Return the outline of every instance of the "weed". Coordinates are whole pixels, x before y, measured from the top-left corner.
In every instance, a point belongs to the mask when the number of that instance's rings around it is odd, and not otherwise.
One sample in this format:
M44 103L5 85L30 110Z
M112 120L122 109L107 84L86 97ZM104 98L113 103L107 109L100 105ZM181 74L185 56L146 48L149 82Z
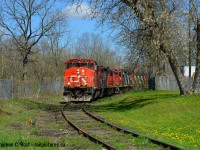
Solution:
M13 143L15 147L11 148L15 150L21 149L25 149L24 146L28 146L25 148L30 150L34 149L38 150L41 149L40 143L44 145L48 143L59 143L57 144L63 143L65 144L65 148L70 149L101 149L101 146L95 144L91 142L87 139L83 137L78 135L62 134L54 134L61 129L65 129L65 122L61 122L57 125L54 115L55 110L59 110L60 108L59 100L63 98L56 96L52 98L47 99L49 100L40 100L32 99L34 100L26 99L22 99L0 100L0 143ZM41 134L47 130L52 131L52 135L45 134ZM29 124L29 119L31 119L36 125ZM45 150L52 149L53 148L48 147L41 148ZM54 147L53 149L62 149ZM5 147L4 150L10 149Z
M38 135L39 134L39 130L38 129L34 129L31 133L33 135Z

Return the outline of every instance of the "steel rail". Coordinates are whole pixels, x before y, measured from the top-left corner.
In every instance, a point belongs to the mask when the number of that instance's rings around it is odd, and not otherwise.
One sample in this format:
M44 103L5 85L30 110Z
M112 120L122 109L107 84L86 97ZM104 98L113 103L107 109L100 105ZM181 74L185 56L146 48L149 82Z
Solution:
M61 110L62 115L67 122L76 130L78 131L78 133L82 135L92 141L103 146L105 148L109 150L115 150L117 149L108 144L103 142L104 141L102 141L98 139L97 139L84 131L78 127L68 118L66 116L64 113L64 108L68 105L65 105Z
M126 134L130 134L135 137L143 137L147 139L151 142L158 145L162 145L165 148L170 148L172 150L181 150L184 149L179 147L163 142L156 139L151 138L147 136L142 135L140 134L129 130L121 127L117 125L112 124L107 122L101 118L93 115L87 111L83 108L82 109L86 114L94 119L103 123L118 131L122 131Z

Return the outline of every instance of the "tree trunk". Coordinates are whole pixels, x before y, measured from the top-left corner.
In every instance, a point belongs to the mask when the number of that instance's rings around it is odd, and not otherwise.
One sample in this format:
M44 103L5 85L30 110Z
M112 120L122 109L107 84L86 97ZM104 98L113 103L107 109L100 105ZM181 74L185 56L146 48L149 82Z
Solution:
M191 61L192 61L191 58L192 60L191 56L192 52L191 41L191 19L192 11L191 13L192 9L191 11L192 0L189 0L189 7L188 22L188 35L189 39L188 44L189 55L188 58L189 72L189 77L192 77L191 72L191 64L192 66Z
M186 87L182 78L182 74L177 61L175 57L173 56L169 57L168 58L169 62L172 70L176 79L179 89L180 93L180 95L184 95L188 94Z
M171 68L173 72L177 82L179 88L180 94L180 95L184 95L188 94L188 92L183 80L181 70L175 55L171 54L170 51L169 51L165 48L163 44L160 47L161 51L163 51L166 55L167 53L167 57Z
M195 94L199 94L200 92L200 16L197 20L197 30L196 28L197 36L197 45L196 60L196 67L194 79L193 86L193 93Z
M27 80L27 69L28 61L28 57L26 55L25 58L23 60L23 71L22 78L23 82L25 80Z

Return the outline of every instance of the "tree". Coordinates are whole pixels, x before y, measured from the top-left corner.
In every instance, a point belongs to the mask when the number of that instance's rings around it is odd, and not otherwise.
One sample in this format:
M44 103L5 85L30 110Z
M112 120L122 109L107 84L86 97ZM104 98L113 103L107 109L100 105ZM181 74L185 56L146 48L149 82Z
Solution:
M104 39L100 36L102 35L95 34L83 33L77 40L75 44L74 42L74 52L75 52L74 56L77 57L81 57L86 58L93 59L100 65L102 65L106 67L108 66L114 68L120 68L122 63L121 57L115 52L109 47L111 47L107 41L103 40Z
M187 94L187 90L183 81L180 66L180 60L177 56L178 51L175 48L173 44L173 40L170 35L175 31L173 27L173 23L175 15L175 11L179 9L178 5L179 3L172 0L166 0L162 1L154 0L139 0L141 1L135 0L128 0L108 1L99 1L90 1L92 7L103 12L98 16L101 23L107 23L113 26L111 28L117 28L117 30L121 30L123 32L117 37L122 38L123 43L133 49L135 43L138 42L136 49L139 49L142 54L146 54L146 56L155 60L157 56L162 56L167 59L170 65L179 87L180 95L184 95ZM159 61L163 59L159 59Z
M49 30L53 27L64 18L64 15L60 12L54 9L53 8L53 7L56 2L56 0L2 0L0 3L1 10L0 15L0 27L3 28L4 34L3 32L4 38L4 40L9 38L13 40L15 45L15 46L11 48L4 44L5 47L10 50L16 50L20 55L23 68L23 72L22 79L26 81L27 75L27 66L28 62L30 62L29 56L34 52L33 48Z
M64 68L64 64L65 60L61 59L63 58L63 52L66 51L67 47L69 43L69 35L66 34L69 34L69 31L67 31L67 25L65 21L62 22L59 22L56 26L52 28L48 31L48 35L45 40L47 40L47 44L48 44L46 48L47 48L48 53L50 60L50 62L48 63L52 64L52 68L51 68L53 72L52 71L52 76L54 76L54 79L58 79L58 78L62 72L59 72Z
M196 19L194 19L196 27L196 68L195 72L194 81L192 87L193 88L192 91L194 94L200 94L200 11L199 13L200 6L199 8L200 2L192 0L190 2L192 5L192 10L194 13L194 18Z

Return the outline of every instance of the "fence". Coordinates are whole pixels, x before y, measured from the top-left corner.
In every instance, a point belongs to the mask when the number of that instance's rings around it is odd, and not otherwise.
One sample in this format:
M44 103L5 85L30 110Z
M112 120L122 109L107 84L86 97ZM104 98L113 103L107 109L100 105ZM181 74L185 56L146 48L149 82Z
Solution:
M159 77L154 77L150 79L149 83L150 87L150 89L157 90L164 90L179 91L179 88L176 80L174 76L157 76ZM188 78L184 77L183 79L187 88L191 88L192 86L193 80L192 78Z
M133 89L136 90L141 90L148 89L148 77L146 76L139 76L133 75L135 76L131 76L131 80L133 85Z
M20 97L37 97L42 94L62 94L63 90L63 82L61 81L43 82L24 81L16 81L12 79L8 80L0 80L0 99L9 99L15 97L19 98Z
M12 79L10 80L0 80L0 98L4 99L8 99L13 98L13 80Z
M25 82L19 81L13 81L13 79L9 79L11 80L0 80L0 99L9 99L15 97L33 97L37 96L37 97L42 94L62 94L63 90L63 81L44 82L33 82L23 81ZM175 77L171 76L161 76L157 77L154 77L149 80L149 88L155 90L169 90L178 91L179 89ZM144 89L148 85L144 79L137 77L139 78L134 80L134 85L139 86L135 89ZM184 78L184 81L187 86L187 88L191 88L192 86L192 82L193 82L192 78ZM141 81L144 84L140 84Z

